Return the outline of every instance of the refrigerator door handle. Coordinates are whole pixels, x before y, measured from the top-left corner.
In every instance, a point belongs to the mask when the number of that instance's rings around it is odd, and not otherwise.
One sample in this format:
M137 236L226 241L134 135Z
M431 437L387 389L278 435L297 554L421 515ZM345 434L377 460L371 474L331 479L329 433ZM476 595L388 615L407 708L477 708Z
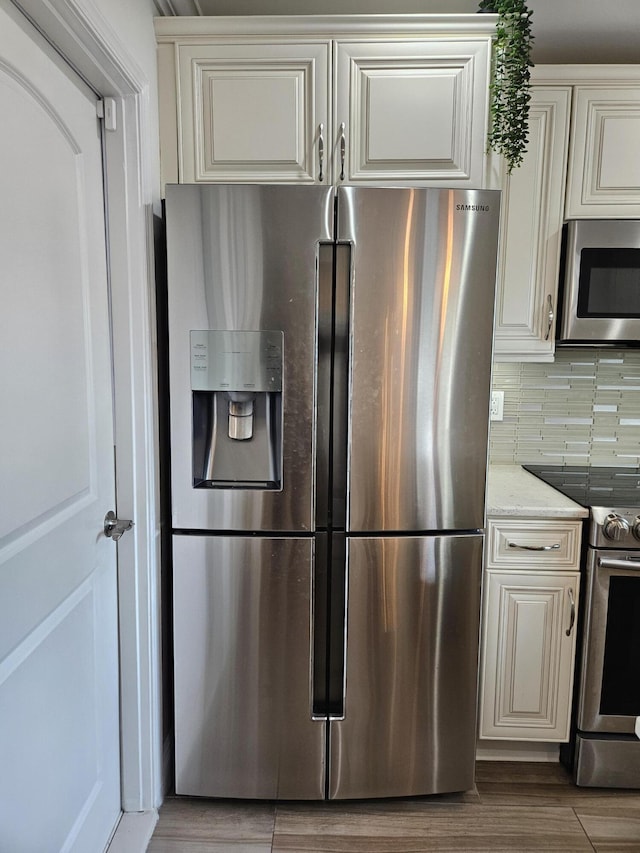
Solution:
M330 616L328 638L329 657L328 666L328 675L329 719L341 720L345 718L346 710L346 692L347 610L347 596L348 580L346 535L341 532L332 534L331 542L329 599L330 603Z
M347 460L347 440L349 397L349 308L351 249L349 244L319 244L317 347L316 476L316 530L344 530L346 522Z
M312 717L317 720L344 719L345 698L346 610L346 571L345 567L346 537L341 533L321 533L316 534L315 558L313 574L312 637L313 654L312 677Z

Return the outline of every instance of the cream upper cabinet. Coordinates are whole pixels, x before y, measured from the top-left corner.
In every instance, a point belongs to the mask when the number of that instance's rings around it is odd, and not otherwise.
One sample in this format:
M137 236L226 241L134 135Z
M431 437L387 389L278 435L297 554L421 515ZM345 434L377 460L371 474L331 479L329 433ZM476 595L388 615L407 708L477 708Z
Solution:
M178 44L176 58L177 94L177 174L181 182L284 182L313 183L326 176L326 165L321 162L321 153L329 128L329 93L330 47L329 43L281 44L264 42L247 44Z
M569 732L576 642L576 624L580 579L579 567L581 522L529 519L489 519L484 595L482 653L480 691L479 736L489 740L561 742L568 740Z
M640 89L640 66L541 65L533 67L529 127L529 145L523 164L508 177L504 169L494 182L503 189L502 214L494 352L496 361L553 361L563 221L572 218L631 218L640 216Z
M557 87L533 87L531 93L528 149L522 165L509 176L503 167L502 180L503 191L494 352L496 361L552 361L554 356L555 318L564 206L571 95L571 86Z
M419 182L466 187L483 187L486 137L489 46L488 40L431 40L339 42L335 46L334 128L338 131L338 149L334 159L340 166L336 179L350 183L375 182L414 183ZM345 147L344 166L341 147Z
M162 182L194 182L385 183L482 188L485 184L485 155L492 38L497 17L493 15L350 15L340 16L217 18L156 18L159 65Z
M566 214L567 218L634 218L640 215L640 86L579 86L575 89Z

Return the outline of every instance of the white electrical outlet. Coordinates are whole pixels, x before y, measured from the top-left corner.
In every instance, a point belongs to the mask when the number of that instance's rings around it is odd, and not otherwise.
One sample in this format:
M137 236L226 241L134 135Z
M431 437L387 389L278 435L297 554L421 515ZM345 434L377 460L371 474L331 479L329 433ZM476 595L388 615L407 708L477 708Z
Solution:
M503 421L504 401L504 391L491 391L490 421Z

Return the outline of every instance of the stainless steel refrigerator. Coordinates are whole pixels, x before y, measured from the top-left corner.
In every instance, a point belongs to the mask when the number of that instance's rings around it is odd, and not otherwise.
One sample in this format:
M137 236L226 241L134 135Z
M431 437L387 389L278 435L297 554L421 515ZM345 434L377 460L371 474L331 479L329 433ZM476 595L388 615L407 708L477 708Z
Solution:
M305 799L403 796L466 790L473 786L476 725L476 690L492 332L499 209L498 192L442 189L273 186L181 185L166 188L173 556L176 793L217 797Z

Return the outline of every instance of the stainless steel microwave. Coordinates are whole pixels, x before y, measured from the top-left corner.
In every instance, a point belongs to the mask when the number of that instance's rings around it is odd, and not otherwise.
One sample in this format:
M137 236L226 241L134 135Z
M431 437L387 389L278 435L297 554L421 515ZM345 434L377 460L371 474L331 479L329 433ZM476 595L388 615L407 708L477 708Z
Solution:
M556 335L558 345L587 345L596 346L615 345L640 346L640 220L573 220L568 222L564 236L563 253L563 274L560 284L559 306L560 312Z

